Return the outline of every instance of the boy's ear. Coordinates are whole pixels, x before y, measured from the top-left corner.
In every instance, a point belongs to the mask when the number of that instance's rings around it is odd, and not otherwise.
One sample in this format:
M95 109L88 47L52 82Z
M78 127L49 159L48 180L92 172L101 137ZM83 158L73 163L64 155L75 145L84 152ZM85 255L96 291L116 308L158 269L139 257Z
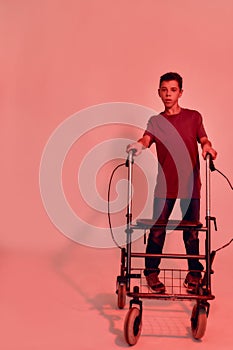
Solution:
M181 89L180 92L179 97L181 97L183 93L183 89Z
M158 93L159 97L161 97L160 94L160 88L158 88Z

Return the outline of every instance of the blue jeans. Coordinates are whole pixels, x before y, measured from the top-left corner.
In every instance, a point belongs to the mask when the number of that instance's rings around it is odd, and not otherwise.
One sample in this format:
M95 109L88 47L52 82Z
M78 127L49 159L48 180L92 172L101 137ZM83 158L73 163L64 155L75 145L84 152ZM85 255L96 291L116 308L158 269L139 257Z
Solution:
M155 254L162 254L166 233L166 229L154 229L152 228L149 235L146 249L146 253ZM158 220L168 220L175 205L176 199L172 199L154 198L154 204L153 219ZM181 199L180 204L182 215L183 220L192 221L199 221L200 215L200 199ZM183 231L183 239L187 255L199 255L199 246L198 231L192 229ZM161 259L159 258L153 258L145 257L145 266L146 268L144 272L147 276L150 272L148 269L156 269L159 274L159 266ZM188 259L188 270L196 270L203 271L203 266L198 259Z

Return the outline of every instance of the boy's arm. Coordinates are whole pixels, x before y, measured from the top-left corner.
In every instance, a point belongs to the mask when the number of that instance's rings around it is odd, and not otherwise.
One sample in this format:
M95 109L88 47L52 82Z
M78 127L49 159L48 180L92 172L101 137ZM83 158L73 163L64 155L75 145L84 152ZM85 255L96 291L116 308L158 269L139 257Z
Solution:
M217 155L217 152L212 148L212 144L211 143L205 135L204 137L200 138L200 142L202 149L202 155L205 160L207 153L211 154L212 158L215 159Z

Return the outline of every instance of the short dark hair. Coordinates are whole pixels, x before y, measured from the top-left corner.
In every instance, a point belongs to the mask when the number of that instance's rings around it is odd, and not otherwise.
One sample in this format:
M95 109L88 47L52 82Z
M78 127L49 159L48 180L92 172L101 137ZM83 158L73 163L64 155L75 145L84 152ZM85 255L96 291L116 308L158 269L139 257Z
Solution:
M162 82L165 81L169 81L174 80L178 82L178 85L181 91L182 88L183 80L181 76L177 73L173 72L169 72L164 74L160 77L160 81L159 86L161 86Z

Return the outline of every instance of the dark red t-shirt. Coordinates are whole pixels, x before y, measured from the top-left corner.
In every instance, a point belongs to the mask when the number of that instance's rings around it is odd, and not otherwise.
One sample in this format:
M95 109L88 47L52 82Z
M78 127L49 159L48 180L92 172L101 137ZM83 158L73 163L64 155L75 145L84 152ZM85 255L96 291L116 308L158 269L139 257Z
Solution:
M180 113L175 115L167 115L164 113L154 116L149 119L145 133L151 136L151 144L155 142L158 160L158 170L157 181L155 189L155 196L162 198L200 198L201 181L200 180L200 168L197 142L200 142L200 137L207 136L203 124L201 114L197 111L182 108Z

